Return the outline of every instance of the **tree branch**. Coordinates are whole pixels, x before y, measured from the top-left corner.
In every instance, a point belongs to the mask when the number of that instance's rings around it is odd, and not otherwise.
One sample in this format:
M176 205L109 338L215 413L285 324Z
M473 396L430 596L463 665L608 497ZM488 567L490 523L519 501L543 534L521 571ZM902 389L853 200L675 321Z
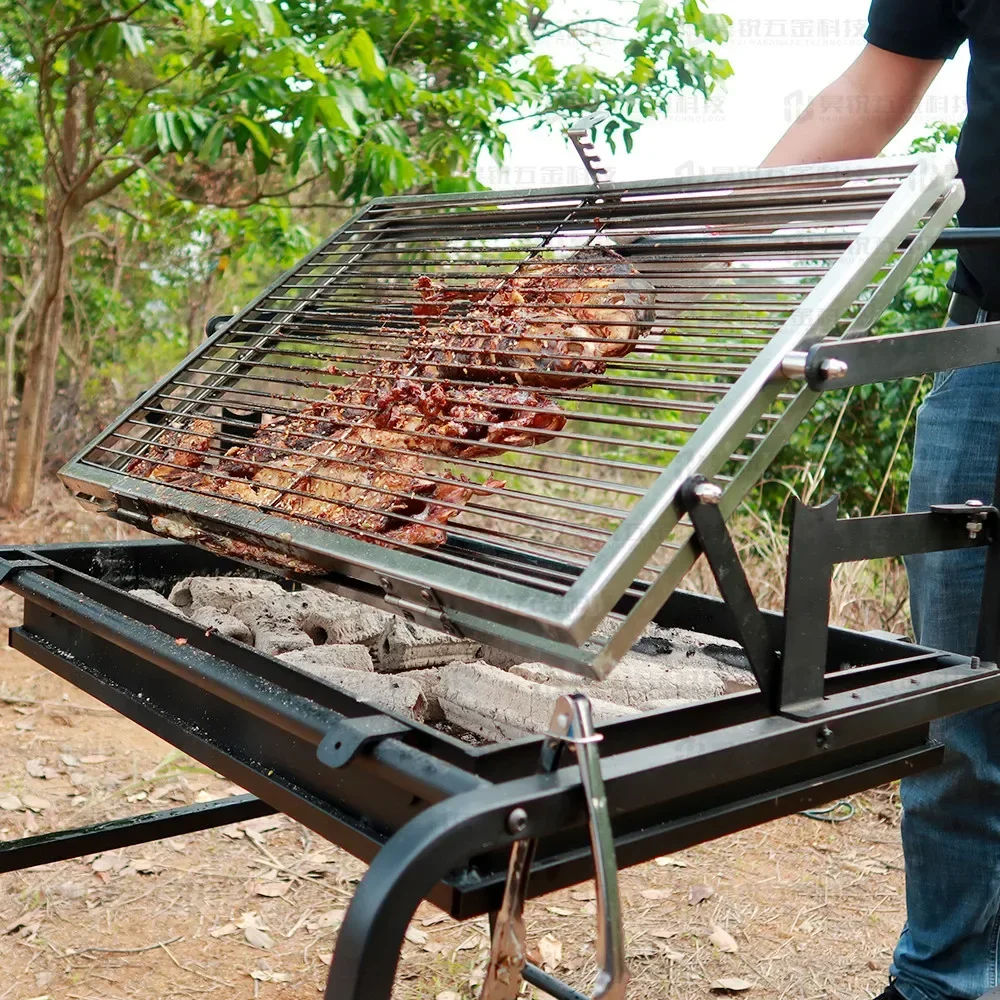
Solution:
M83 189L80 195L80 204L88 204L102 197L107 194L148 164L159 152L158 146L150 146L144 150L127 166L108 177Z
M46 46L52 46L56 50L71 38L79 34L88 32L113 23L122 23L127 21L147 4L150 0L142 0L123 14L109 16L87 24L78 24L55 34L46 39Z

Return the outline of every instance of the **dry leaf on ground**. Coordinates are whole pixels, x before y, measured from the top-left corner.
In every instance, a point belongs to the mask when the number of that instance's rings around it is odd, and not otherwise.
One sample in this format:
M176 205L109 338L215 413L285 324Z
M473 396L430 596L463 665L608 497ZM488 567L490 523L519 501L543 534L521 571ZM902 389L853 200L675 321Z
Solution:
M538 949L541 955L543 968L547 971L553 971L562 963L563 949L562 942L550 934L547 934L540 939L538 945Z
M244 935L248 943L257 948L264 950L269 950L274 947L274 941L266 931L254 926L249 926L244 929Z
M268 881L270 882L264 882L256 883L254 887L255 893L260 896L275 898L283 896L288 892L291 887L291 882Z
M739 950L735 939L723 928L715 925L708 939L722 952L727 953L735 953Z
M675 856L670 855L658 857L655 860L656 865L660 867L665 867L670 866L680 868L685 868L689 867L687 862L680 858Z
M749 981L738 978L721 978L712 982L709 988L713 991L732 992L743 992L751 989L755 984Z
M714 893L714 888L703 884L691 886L688 892L687 902L691 905L696 905L710 898Z
M263 982L286 983L291 981L293 977L290 973L284 972L275 972L268 970L255 970L250 973L250 977L255 980Z

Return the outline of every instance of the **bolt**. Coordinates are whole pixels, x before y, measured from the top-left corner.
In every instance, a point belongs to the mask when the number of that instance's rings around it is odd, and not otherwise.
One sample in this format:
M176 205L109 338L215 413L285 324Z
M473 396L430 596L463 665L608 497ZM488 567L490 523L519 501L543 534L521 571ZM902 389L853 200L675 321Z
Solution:
M970 669L978 669L981 665L981 661L980 657L976 656L972 656L970 660Z
M981 522L969 521L966 525L969 538L974 540L983 530L983 525Z
M525 809L518 807L510 812L506 820L506 828L508 833L515 835L522 833L526 829L528 822L528 815Z
M388 577L383 576L379 578L379 582L382 587L386 592L390 592L392 589L392 583Z
M825 379L832 380L838 380L846 377L848 373L849 367L847 363L841 360L835 359L827 359L820 364L820 373Z
M828 727L824 725L817 733L816 743L819 748L827 748L830 740L833 734L832 730Z
M718 505L723 495L723 491L720 487L713 483L705 481L694 487L693 494L700 504Z
M984 502L980 500L976 499L967 500L965 505L969 507L980 507L984 506Z
M432 595L429 589L424 589L419 593L422 599L427 602L432 602Z
M414 621L414 614L408 610L403 610L402 614L405 620L410 621Z

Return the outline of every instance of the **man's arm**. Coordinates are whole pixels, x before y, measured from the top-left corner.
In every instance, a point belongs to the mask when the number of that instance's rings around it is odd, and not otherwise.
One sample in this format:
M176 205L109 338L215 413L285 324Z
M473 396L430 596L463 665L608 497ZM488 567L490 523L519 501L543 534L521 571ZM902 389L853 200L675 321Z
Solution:
M920 59L897 54L868 44L853 65L810 104L767 157L762 166L773 167L868 158L877 156L910 118L933 80L944 64L944 59Z

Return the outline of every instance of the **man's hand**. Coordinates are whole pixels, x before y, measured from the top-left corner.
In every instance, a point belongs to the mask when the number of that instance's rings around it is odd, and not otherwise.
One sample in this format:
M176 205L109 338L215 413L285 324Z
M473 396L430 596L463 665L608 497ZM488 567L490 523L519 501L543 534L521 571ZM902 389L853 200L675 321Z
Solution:
M870 158L878 155L911 117L929 86L944 64L944 60L917 59L892 53L869 44L850 68L809 105L764 161L763 168Z

